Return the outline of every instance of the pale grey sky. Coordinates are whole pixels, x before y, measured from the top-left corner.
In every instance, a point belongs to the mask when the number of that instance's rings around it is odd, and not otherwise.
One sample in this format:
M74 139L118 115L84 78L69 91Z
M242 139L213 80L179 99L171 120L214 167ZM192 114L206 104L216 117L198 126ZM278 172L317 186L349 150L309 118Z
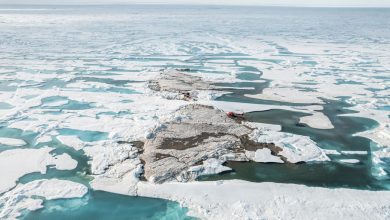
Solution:
M329 7L390 7L390 0L143 0L145 1L139 0L0 0L0 4L129 4L140 3L173 4L207 4L230 5L253 5L276 6L305 6L312 7L310 6Z

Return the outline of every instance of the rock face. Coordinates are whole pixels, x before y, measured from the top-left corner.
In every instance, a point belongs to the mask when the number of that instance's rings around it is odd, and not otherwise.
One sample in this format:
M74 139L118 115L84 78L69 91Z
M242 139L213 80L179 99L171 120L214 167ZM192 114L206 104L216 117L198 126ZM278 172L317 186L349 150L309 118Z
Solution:
M281 149L271 144L258 143L250 140L247 136L254 130L246 126L227 116L224 112L209 106L194 104L190 104L178 110L177 114L182 116L183 121L166 123L155 133L153 138L146 141L144 147L144 152L141 157L144 162L145 171L144 176L150 181L160 183L167 181L174 180L184 182L196 179L199 175L219 173L230 169L221 165L228 160L241 161L248 161L251 159L246 156L246 152L256 151L257 149L268 148L271 153L277 154Z

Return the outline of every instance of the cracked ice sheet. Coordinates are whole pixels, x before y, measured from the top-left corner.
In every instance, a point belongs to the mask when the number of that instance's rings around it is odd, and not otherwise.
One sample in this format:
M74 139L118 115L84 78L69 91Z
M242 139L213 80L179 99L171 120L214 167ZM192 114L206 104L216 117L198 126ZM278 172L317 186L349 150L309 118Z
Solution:
M324 43L320 41L304 42L297 40L273 37L267 40L272 43L274 42L277 46L285 48L292 53L288 58L289 62L283 63L277 65L252 61L240 61L241 64L255 66L259 69L263 69L263 78L272 80L269 88L264 89L263 94L253 95L247 95L254 98L297 103L317 103L321 101L317 98L337 99L341 96L351 96L350 100L359 100L371 104L352 108L360 112L366 112L365 116L378 121L383 126L389 126L388 119L382 119L376 116L375 109L379 107L388 105L389 100L384 97L389 97L388 90L386 91L386 73L389 69L389 52L374 45L345 45L341 46L329 43ZM265 50L265 55L262 54L261 59L270 55L269 58L285 60L286 59L283 55L279 56L273 50ZM381 131L375 130L373 135L369 135L369 138L380 143L383 139L377 137ZM302 65L301 62L308 59L315 62L314 66ZM376 65L369 66L360 64L369 61ZM366 88L374 88L380 90L374 93ZM342 82L350 80L355 83L344 83ZM321 119L323 116L319 115L315 115L311 121L317 116ZM334 69L334 73L329 71ZM378 95L382 93L387 93L387 94ZM312 127L320 127L316 125ZM376 77L371 77L375 74Z
M112 192L117 192L134 195L136 188L135 186L139 180L139 176L143 171L143 166L140 159L138 157L138 149L130 144L120 144L112 142L106 142L102 141L94 143L92 146L85 147L84 150L87 156L91 158L89 162L94 179L91 183L92 188L96 190L102 190Z
M372 105L376 106L375 103L370 103L358 104L350 109L358 111L358 113L354 113L345 115L343 116L349 116L360 117L371 118L379 122L379 126L372 129L354 134L354 136L360 136L368 138L374 141L377 146L373 148L372 152L371 152L373 164L373 170L376 171L372 173L376 178L380 179L384 178L388 178L387 172L385 171L387 164L382 161L390 158L390 119L383 111L377 110L372 110Z
M47 166L54 165L56 169L63 170L71 170L76 168L77 162L68 155L67 154L63 154L55 156L51 155L50 152L55 149L46 147L45 148L33 149L17 149L7 150L0 153L0 167L4 167L0 171L0 193L5 192L10 189L16 185L16 181L21 177L27 174L35 172L46 173Z
M54 90L52 91L47 91L47 94L34 98L19 108L19 114L11 114L3 118L11 121L9 128L18 128L24 130L29 130L39 132L62 128L72 128L82 130L89 130L107 132L117 135L119 133L126 137L133 133L128 131L133 129L127 125L134 123L145 121L146 125L149 122L157 123L157 116L165 115L175 110L186 102L178 100L172 100L168 101L160 97L136 94L118 94L114 96L108 93L95 93L82 91L83 95L80 97L80 91L62 91ZM63 114L56 115L44 114L48 110L35 109L31 109L32 107L39 106L43 97L60 96L77 101L82 102L94 103L94 108L74 111L72 110L62 110ZM96 116L98 113L110 111L116 113L123 111L127 111L130 109L132 114L122 117L118 117L105 115L98 118ZM12 118L26 116L33 120L19 120L12 122ZM27 90L20 90L18 94L23 97L26 94L31 94L31 89ZM129 103L123 103L122 100L133 100ZM46 128L50 122L50 129ZM141 132L134 131L138 134ZM141 85L139 89L143 88Z
M267 141L270 143L278 143L277 146L282 148L284 150L278 154L286 157L288 161L292 162L296 162L300 160L307 161L313 160L318 161L328 160L326 156L330 151L319 148L309 137L297 135L281 132L282 128L280 125L268 124L263 123L245 122L245 121L241 123L256 130L249 136L253 139L257 141ZM255 152L246 152L246 156L252 158L255 162L276 163L284 163L280 157L272 155L270 149L265 148L263 149L259 149Z
M297 135L284 132L276 131L266 131L259 129L254 131L248 136L252 139L260 143L272 143L283 149L278 154L278 156L282 156L286 158L289 162L294 163L302 162L321 161L328 161L330 160L327 156L325 151L318 147L316 143L307 136Z
M44 179L40 180L36 180L25 184L20 184L13 189L7 192L0 196L0 204L2 204L2 208L0 212L0 218L9 219L15 219L20 216L21 212L26 210L33 211L38 209L43 208L43 202L42 198L36 198L38 197L42 197L47 200L74 198L80 198L84 196L88 191L87 187L81 184L65 180L51 179Z
M284 163L284 161L279 157L275 156L271 154L271 150L267 148L263 148L265 149L259 149L254 152L246 151L245 156L256 162L263 163Z
M267 183L255 183L238 180L231 180L227 181L207 182L175 183L154 184L139 182L137 190L137 195L167 199L180 202L184 206L189 208L189 214L204 219L290 219L292 215L296 219L364 219L368 217L372 219L385 219L390 211L390 192L386 191L365 191L350 189L331 189L291 184Z

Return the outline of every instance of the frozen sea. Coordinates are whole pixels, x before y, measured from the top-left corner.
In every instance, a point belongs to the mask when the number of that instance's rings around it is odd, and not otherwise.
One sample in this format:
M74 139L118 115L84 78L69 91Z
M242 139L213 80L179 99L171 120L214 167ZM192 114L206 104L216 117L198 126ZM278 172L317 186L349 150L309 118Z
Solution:
M149 5L103 6L37 6L0 6L0 161L2 153L16 149L40 149L47 146L52 148L51 155L67 154L78 163L74 169L61 170L50 164L46 172L33 171L19 176L15 182L22 184L41 179L54 178L73 181L88 186L90 191L83 198L44 200L42 209L30 212L23 209L21 219L66 219L70 217L82 219L109 219L113 212L118 219L186 219L187 209L172 201L150 198L125 196L91 189L90 182L96 175L101 175L113 165L101 158L122 156L106 150L104 144L94 151L95 144L119 141L135 141L148 125L141 121L154 121L153 111L158 111L157 103L142 103L142 97L149 96L142 85L149 75L158 74L165 69L180 69L202 77L222 79L217 85L235 89L216 99L236 104L247 103L271 106L267 111L247 113L249 121L282 125L283 132L308 136L329 153L330 161L294 164L226 163L235 171L204 177L200 180L241 179L256 182L293 183L334 188L354 188L368 190L390 190L390 184L390 9L332 8L303 8ZM303 123L300 118L318 113L333 125L321 128L326 122L320 122L315 118ZM0 193L0 216L6 219L4 193L13 189L12 185ZM0 179L7 178L8 172L0 172ZM8 165L18 167L22 160Z

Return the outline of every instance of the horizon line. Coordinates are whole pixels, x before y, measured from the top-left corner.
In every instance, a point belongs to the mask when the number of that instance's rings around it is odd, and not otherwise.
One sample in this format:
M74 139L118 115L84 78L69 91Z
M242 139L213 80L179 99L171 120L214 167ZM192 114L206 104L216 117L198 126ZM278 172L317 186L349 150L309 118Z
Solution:
M268 7L289 8L367 8L374 9L372 8L381 9L389 9L390 5L388 6L353 6L349 5L343 6L337 6L327 5L329 6L321 5L316 6L312 5L278 5L256 4L214 4L198 3L200 4L194 3L157 3L151 2L149 3L85 3L81 4L77 3L63 3L65 4L48 3L44 4L40 3L31 3L27 4L23 3L0 3L0 6L120 6L143 5L162 5L167 6L165 5L188 6L234 6L243 7L247 6L256 7Z

